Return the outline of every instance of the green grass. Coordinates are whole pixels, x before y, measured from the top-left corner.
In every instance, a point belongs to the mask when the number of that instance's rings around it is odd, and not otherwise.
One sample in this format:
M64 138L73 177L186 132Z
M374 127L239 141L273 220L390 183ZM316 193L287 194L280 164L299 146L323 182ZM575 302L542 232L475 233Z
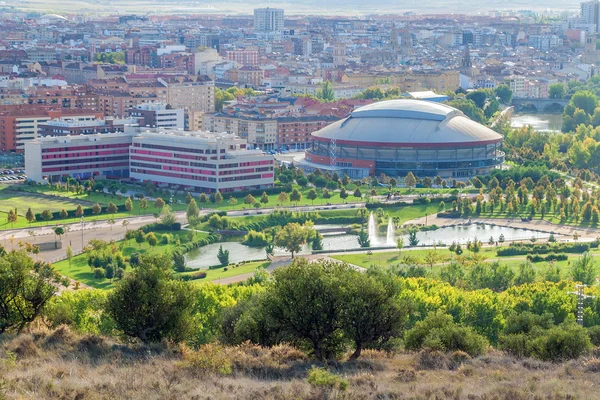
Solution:
M84 254L73 257L70 266L68 260L61 261L54 264L54 267L63 275L97 289L109 289L114 287L114 283L107 279L98 280L94 277L93 270L87 264L87 256ZM168 244L164 244L160 243L160 235L167 232L156 232L159 243L154 249L146 243L142 243L140 247L134 240L128 242L120 241L117 243L123 255L127 257L136 252L144 254L163 254L173 250L176 246L174 241ZM200 233L196 233L194 240L199 240L206 237L208 234ZM186 235L187 231L172 232L174 236Z
M218 281L219 279L223 279L241 275L245 274L252 273L259 267L265 268L270 265L270 261L258 261L256 262L252 262L240 265L236 267L232 264L227 267L228 271L224 271L224 268L219 268L207 270L204 270L207 274L206 278L199 280L193 281L199 283L205 282ZM187 274L195 273L197 271L184 273Z
M369 268L373 266L379 266L384 267L401 263L403 258L407 256L415 257L419 264L425 265L424 259L426 254L433 250L413 250L403 249L399 257L398 251L382 252L375 252L370 255L363 253L353 253L338 255L332 255L331 258L345 262L365 268ZM498 261L510 267L516 272L521 264L526 261L525 256L520 256L498 257L496 254L497 247L485 247L478 253L485 258L483 262L491 262ZM434 266L432 271L435 278L437 277L440 267L452 261L457 257L446 248L438 248L436 251L439 257L438 263ZM574 261L582 256L579 254L567 254L568 260L553 263L560 268L562 278L567 278L569 274L569 268ZM549 266L548 262L531 263L538 274L543 273ZM600 249L596 249L589 251L596 257L600 257ZM462 256L468 256L466 249Z

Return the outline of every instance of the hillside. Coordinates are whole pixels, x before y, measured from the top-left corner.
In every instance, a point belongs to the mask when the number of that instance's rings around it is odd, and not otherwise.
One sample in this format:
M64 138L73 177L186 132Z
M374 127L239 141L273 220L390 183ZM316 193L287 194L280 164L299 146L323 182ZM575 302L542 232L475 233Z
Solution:
M287 346L279 346L269 349L248 345L233 347L202 346L197 352L184 347L172 347L165 344L152 346L130 345L99 336L83 336L75 334L64 326L55 330L35 329L30 333L0 336L0 399L281 399L285 398L304 399L338 398L357 399L538 399L597 398L597 388L600 383L600 360L582 358L564 363L547 363L530 359L517 360L496 351L472 360L460 353L450 356L401 353L390 355L368 350L359 361L334 363L324 367L336 374L342 382L329 388L326 373L308 383L307 378L309 368L320 365L299 351Z

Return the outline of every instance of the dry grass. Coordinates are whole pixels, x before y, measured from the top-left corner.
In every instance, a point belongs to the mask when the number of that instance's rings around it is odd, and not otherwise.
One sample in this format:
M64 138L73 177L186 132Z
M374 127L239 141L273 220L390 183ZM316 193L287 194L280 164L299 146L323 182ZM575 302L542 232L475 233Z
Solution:
M62 327L54 331L39 330L17 336L0 336L0 399L313 399L466 399L470 400L571 399L598 399L597 387L600 383L600 359L592 357L561 364L555 364L526 359L521 361L497 352L473 359L459 352L453 354L429 353L410 354L402 353L392 355L368 350L357 362L343 362L324 365L310 360L301 352L289 346L279 346L267 349L247 344L236 347L209 345L196 350L183 346L126 344L102 337L76 335ZM307 373L313 367L325 368L349 383L345 390L314 386L307 382Z

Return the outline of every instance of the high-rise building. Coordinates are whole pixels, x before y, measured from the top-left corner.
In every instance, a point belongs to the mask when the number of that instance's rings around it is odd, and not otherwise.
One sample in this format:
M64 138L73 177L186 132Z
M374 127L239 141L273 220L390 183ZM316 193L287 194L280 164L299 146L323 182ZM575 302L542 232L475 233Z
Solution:
M278 32L283 30L284 26L284 9L272 8L266 7L268 8L262 8L254 9L254 30L261 32Z
M582 2L580 5L581 15L581 19L583 23L593 25L594 27L594 32L598 32L599 21L600 7L600 0L590 0L592 1Z

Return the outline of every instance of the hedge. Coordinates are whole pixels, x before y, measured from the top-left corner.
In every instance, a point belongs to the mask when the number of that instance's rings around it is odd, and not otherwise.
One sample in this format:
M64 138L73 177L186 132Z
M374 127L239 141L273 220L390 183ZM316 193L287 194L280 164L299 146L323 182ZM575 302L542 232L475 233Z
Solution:
M219 235L211 234L207 237L202 239L200 239L194 242L183 244L182 244L177 248L180 250L184 253L186 253L192 250L211 244L216 243L220 239Z
M534 255L528 254L526 258L529 261L534 263L539 262L560 261L566 261L569 257L565 254L550 254L546 256L545 257L537 254Z
M148 233L152 231L177 231L181 230L181 223L177 222L175 222L170 226L160 223L152 223L144 226L140 228L144 233Z
M216 211L202 216L199 220L202 223L208 222L208 221L213 215L217 215L221 217L228 215L226 211Z
M497 249L497 256L510 256L519 255L538 254L561 253L578 253L580 254L589 251L590 247L590 243L564 243L542 244L511 243L508 247Z
M236 198L243 198L250 194L254 197L261 196L264 191L267 195L274 194L279 194L282 192L290 193L293 189L292 185L285 185L269 188L263 189L259 189L248 191L242 191L223 194L229 196Z
M457 196L453 196L435 197L419 197L415 199L412 203L403 201L393 202L387 203L376 202L372 202L366 203L365 207L368 209L386 208L397 207L401 207L413 205L418 204L420 205L427 204L428 200L430 204L437 204L441 202L452 202L457 200Z
M207 274L205 271L199 271L186 275L182 275L181 278L184 281L188 281L202 279L206 278Z
M94 216L93 212L91 207L89 208L83 208L83 216ZM77 210L64 210L67 211L68 217L66 218L78 218L75 214ZM52 212L53 217L52 220L58 220L62 219L60 216L61 211ZM97 215L108 215L107 210L108 206L101 206L101 213ZM124 205L117 205L117 212L127 212L127 211ZM40 212L35 214L36 221L44 221Z

